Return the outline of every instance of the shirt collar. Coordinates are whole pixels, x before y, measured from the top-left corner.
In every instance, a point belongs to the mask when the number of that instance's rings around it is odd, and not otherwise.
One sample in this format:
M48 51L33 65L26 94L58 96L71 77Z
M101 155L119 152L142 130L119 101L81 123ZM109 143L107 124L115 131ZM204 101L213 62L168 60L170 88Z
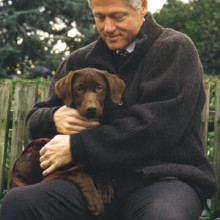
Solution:
M130 53L134 51L137 41L137 39L136 39L133 41L124 48L126 51ZM120 50L116 50L117 55L119 51Z

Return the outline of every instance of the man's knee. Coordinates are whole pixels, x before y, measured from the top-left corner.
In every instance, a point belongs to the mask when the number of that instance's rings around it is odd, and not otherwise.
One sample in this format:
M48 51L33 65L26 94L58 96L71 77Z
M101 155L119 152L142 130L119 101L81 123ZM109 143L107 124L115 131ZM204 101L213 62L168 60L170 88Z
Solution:
M154 203L154 204L149 205L147 208L145 207L140 208L136 210L125 213L125 219L130 220L137 220L135 219L145 220L147 219L154 220L196 220L199 218L200 214L200 212L196 210L187 210L189 211L179 209L179 208L174 207L167 204Z
M11 190L7 193L3 201L2 207L1 214L2 219L6 220L10 219L23 219L21 220L30 219L40 219L44 220L51 219L88 219L88 211L86 202L78 188L71 183L67 181L61 180L55 180L54 182L50 181L39 184L28 186L22 187L18 187Z
M200 217L202 207L201 202L197 194L192 187L180 181L176 180L170 181L160 181L155 183L151 185L147 185L139 189L131 195L128 199L125 204L125 208L124 212L126 217L125 219L132 220L139 219L143 220L147 219L156 220L160 219L161 220L196 220Z
M25 193L25 191L22 187L18 187L11 190L7 193L3 200L3 202L1 210L1 217L4 219L12 219L11 217L17 218L18 219L22 219L18 217L21 216L23 216L24 212L25 214L28 208L31 204L30 199L32 198L33 200L33 196L30 194ZM24 217L23 219L25 219Z
M178 208L171 206L166 205L168 204L163 205L159 204L155 205L155 207L151 207L151 208L146 211L148 212L143 212L143 218L139 218L141 219L145 219L158 220L158 219L163 220L196 220L199 218L200 214L197 210L191 210L185 211L187 210L181 210L180 206L179 208Z
M24 192L26 191L23 191L22 187L16 187L18 188L14 188L9 191L6 195L3 200L3 207L5 206L14 208L15 207L13 206L18 207L27 201L29 197L28 195L28 198L23 198L25 197L25 193Z

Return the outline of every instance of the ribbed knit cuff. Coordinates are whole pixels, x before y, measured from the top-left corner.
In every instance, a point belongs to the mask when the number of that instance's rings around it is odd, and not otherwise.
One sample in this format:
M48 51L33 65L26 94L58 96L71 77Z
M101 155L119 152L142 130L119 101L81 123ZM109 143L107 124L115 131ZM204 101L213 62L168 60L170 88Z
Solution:
M37 115L36 113L32 113L31 117L30 117L26 120L26 124L28 132L28 135L30 139L35 139L39 138L44 137L52 138L57 132L55 124L53 120L53 115L56 110L57 110L57 106L56 108L45 108L39 109Z
M56 111L61 107L59 106L60 107L55 107L50 109L51 112L49 113L48 117L48 121L49 125L51 128L52 133L57 133L58 132L56 128L55 123L53 119L53 116L55 112Z
M72 160L73 162L78 164L79 163L85 163L83 162L87 161L87 153L85 148L85 144L84 146L82 139L81 134L72 134L74 135L70 135L70 149L72 156Z

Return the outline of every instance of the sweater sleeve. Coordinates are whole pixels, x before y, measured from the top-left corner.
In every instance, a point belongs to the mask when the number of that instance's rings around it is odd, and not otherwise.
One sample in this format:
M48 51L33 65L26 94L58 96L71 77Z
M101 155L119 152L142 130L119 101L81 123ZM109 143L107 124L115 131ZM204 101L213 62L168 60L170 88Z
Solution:
M139 79L137 101L131 108L129 117L114 120L110 125L103 125L99 127L84 131L79 134L71 135L71 151L74 160L78 162L88 161L97 166L118 166L143 166L156 160L161 162L165 152L173 152L178 146L178 142L182 139L186 138L187 135L196 124L199 128L200 117L204 102L204 94L202 82L202 67L196 50L190 39L182 34L178 34L170 39L163 39L158 46L150 66L142 68L147 70L145 74L144 70Z
M68 58L61 63L50 83L48 99L45 101L39 102L34 105L34 106L27 115L26 118L26 124L28 132L28 134L31 139L35 139L44 137L51 138L57 134L58 134L53 119L53 115L55 111L63 105L63 102L58 99L55 94L54 88L56 82L67 74L71 71L75 69L79 69L84 67L82 64L82 60L83 60L85 56L85 52L81 52L84 50L77 50L79 51L74 51Z
M62 105L56 106L58 105L55 106L50 103L50 101L46 101L44 102L40 102L35 104L35 105L28 114L26 118L26 124L28 131L28 135L31 139L35 139L44 137L51 138L57 134L59 134L58 133L56 129L55 124L53 120L53 116L54 112Z
M54 88L57 81L66 75L69 71L73 69L72 65L71 67L69 60L71 59L66 59L65 61L61 63L61 64L57 70L50 83L48 99L45 101L37 102L29 112L26 117L26 126L28 131L28 135L31 139L35 139L44 137L51 138L57 134L58 134L53 119L53 115L55 111L63 105L63 102L58 99L55 94Z

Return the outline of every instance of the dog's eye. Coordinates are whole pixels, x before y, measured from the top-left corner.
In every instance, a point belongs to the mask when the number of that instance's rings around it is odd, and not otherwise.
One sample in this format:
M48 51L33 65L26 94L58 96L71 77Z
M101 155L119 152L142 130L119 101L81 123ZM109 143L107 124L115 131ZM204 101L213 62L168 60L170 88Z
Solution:
M98 91L102 91L103 90L103 86L99 85L96 87L97 92Z
M75 86L75 91L78 92L83 92L83 87L84 86L80 85L76 87Z

